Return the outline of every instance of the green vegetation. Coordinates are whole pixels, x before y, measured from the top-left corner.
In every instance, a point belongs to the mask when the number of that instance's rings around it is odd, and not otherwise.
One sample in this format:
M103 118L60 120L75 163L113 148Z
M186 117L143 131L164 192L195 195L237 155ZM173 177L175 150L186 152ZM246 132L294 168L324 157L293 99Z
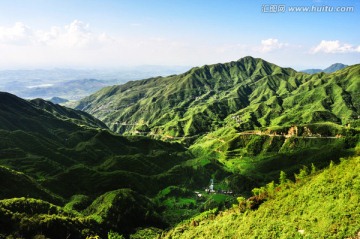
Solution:
M47 101L40 99L36 99L29 101L32 103L37 107L52 114L53 115L60 118L60 119L64 119L72 122L79 125L85 125L97 128L100 128L107 129L107 127L104 123L90 115L82 111L70 109L71 108L62 107L49 101Z
M328 165L331 160L338 162L339 158L354 155L354 147L360 140L359 135L359 130L338 125L331 123L318 123L305 125L262 128L255 131L239 132L235 127L223 127L218 130L209 133L195 141L188 149L198 158L198 164L209 162L214 159L221 163L226 170L238 176L225 179L226 184L237 193L248 195L252 188L278 179L279 172L283 171L293 179L293 175L305 166L310 168L313 166L320 169Z
M288 181L279 185L263 188L260 193L265 201L256 209L252 209L240 210L241 203L233 208L222 212L213 212L211 216L191 219L180 224L161 238L356 238L360 229L359 225L360 219L360 211L358 207L360 196L360 179L359 175L360 165L360 156L352 158L344 159L337 165L298 179L296 183ZM247 199L250 204L254 203L255 197Z
M340 125L359 124L359 79L360 65L350 66L330 74L320 73L311 75L280 67L260 59L246 57L237 61L223 64L208 65L198 68L194 68L183 74L166 77L151 78L140 81L132 81L120 86L107 87L82 100L76 108L90 113L103 121L114 131L124 134L138 134L143 126L146 130L141 132L153 137L161 137L165 139L177 138L187 141L192 137L211 132L225 125L234 126L240 131L251 130L262 127L285 126L323 122L333 122Z
M232 195L209 193L202 190L193 191L185 189L180 187L174 186L170 186L159 192L159 194L154 198L156 203L162 207L162 211L161 215L164 219L167 222L171 225L175 225L180 222L200 213L207 210L215 208L220 209L224 209L231 206L235 201L235 197Z
M224 169L215 162L208 164L208 169L194 167L189 161L193 160L193 156L181 144L163 142L144 137L123 137L108 131L89 115L40 100L26 101L6 93L0 93L0 159L1 199L25 197L24 203L35 198L58 205L65 214L49 217L44 214L44 218L39 219L36 213L28 212L26 216L31 222L21 225L11 221L15 226L7 230L0 230L0 234L30 237L43 233L54 238L67 238L67 235L61 234L57 237L49 232L59 227L66 231L74 231L71 235L105 235L110 232L127 235L134 232L136 228L153 226L164 228L170 223L176 223L183 219L164 221L159 214L171 211L162 207L155 198L159 191L175 184L183 189L190 190L205 187L213 174L227 175ZM42 221L56 221L54 228L42 231ZM8 216L14 219L18 213L16 208ZM183 203L178 207L182 207L187 203ZM194 215L189 213L186 218ZM193 209L197 210L198 204ZM68 223L72 225L70 230Z
M245 57L238 61L195 68L181 75L153 78L105 88L80 102L78 108L88 112L70 109L39 99L27 101L6 93L0 93L0 238L155 238L159 237L174 238L253 238L339 238L355 236L358 231L357 188L357 168L360 138L359 65L350 66L330 74L321 73L310 75L279 67L260 59Z
M0 232L1 237L6 237L6 235L11 235L16 238L32 238L44 236L48 238L86 238L87 236L98 235L96 234L104 235L101 231L100 226L97 222L90 218L83 217L79 217L63 210L59 207L44 201L30 198L15 198L11 199L0 200L0 217L1 227Z
M128 233L132 232L135 228L147 226L164 227L164 223L156 212L155 204L151 202L148 198L144 197L133 191L128 189L119 189L119 190L108 192L94 200L92 204L83 212L87 215L95 220L100 224L104 225L107 229L118 230L121 228L121 232Z

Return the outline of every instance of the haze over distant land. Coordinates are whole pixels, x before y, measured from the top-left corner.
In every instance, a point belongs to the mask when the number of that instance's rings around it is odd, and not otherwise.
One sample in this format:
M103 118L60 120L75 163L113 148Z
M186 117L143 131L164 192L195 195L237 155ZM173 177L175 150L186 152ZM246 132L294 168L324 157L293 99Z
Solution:
M131 80L137 80L157 76L164 76L181 73L189 69L189 67L177 66L140 66L136 67L123 67L116 70L89 70L63 69L57 68L58 69L17 70L8 70L0 71L0 91L4 91L9 92L21 97L30 99L39 98L49 99L53 97L62 97L71 100L78 100L95 92L106 86L124 83Z

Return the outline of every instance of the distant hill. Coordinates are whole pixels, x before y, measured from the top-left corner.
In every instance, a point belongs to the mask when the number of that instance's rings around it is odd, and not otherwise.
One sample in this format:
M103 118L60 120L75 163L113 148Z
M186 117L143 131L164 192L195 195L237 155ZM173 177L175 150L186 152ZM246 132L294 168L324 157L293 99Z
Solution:
M68 102L69 100L62 98L58 97L54 97L49 100L49 101L55 104L59 104Z
M327 68L326 67L323 71L326 73L332 73L336 71L340 70L347 67L349 65L345 65L341 63L336 63L334 64L333 64Z
M95 92L103 87L117 84L121 84L131 80L137 80L156 75L161 76L170 75L176 73L181 73L190 67L172 66L139 66L137 67L126 67L118 69L108 70L95 70L59 69L61 68L53 69L23 70L4 70L0 71L0 91L5 91L27 99L39 98L48 99L55 97L65 98L71 100L78 100Z
M354 120L360 115L360 98L358 94L360 87L358 78L360 69L360 65L354 65L330 74L319 73L315 75L310 75L287 68L282 68L261 59L249 57L245 57L237 61L194 68L183 74L166 77L159 77L136 81L132 81L120 86L107 87L80 101L76 109L83 110L95 116L107 124L109 128L116 132L130 134L145 132L149 135L168 135L174 137L189 137L204 134L215 130L225 125L231 125L236 127L241 131L263 127L322 122L334 122L338 124L345 124Z
M341 63L336 63L324 69L312 69L302 70L301 72L307 73L309 74L313 74L321 72L329 73L333 73L334 72L342 69L348 66L349 65L345 65Z
M311 74L314 74L319 73L324 71L321 69L307 69L305 70L301 70L300 72Z
M57 82L52 84L44 84L21 87L23 83L19 83L20 87L16 88L11 92L13 92L25 98L31 99L32 98L51 98L55 96L59 96L63 98L72 99L79 99L88 95L112 83L105 81L93 79L84 79L80 80L74 80L61 82Z

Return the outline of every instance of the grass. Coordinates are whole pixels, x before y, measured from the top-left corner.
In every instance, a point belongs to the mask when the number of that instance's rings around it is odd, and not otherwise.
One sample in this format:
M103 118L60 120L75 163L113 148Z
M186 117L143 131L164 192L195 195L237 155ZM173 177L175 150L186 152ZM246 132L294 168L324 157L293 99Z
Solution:
M360 198L360 179L358 174L360 162L360 157L352 157L354 158L343 159L338 165L329 167L325 169L307 177L296 183L289 182L284 185L279 185L273 198L269 199L256 210L252 210L241 213L237 207L223 212L218 213L209 219L203 218L199 220L195 218L197 226L193 226L189 223L180 224L165 235L164 238L347 238L354 237L358 233L360 229L359 225L360 217L358 205Z

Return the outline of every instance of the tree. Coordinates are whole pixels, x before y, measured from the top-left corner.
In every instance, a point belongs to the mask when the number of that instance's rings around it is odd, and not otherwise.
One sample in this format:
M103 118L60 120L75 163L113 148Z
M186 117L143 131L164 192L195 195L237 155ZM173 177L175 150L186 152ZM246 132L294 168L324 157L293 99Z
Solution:
M279 181L280 185L284 185L287 181L287 176L285 172L283 171L281 171L280 174Z
M246 211L247 205L246 198L242 197L237 197L237 202L238 200L240 212L244 212Z
M317 170L316 166L312 163L311 166L311 174L315 174Z
M116 232L111 231L109 232L108 233L108 239L124 239L124 236L119 234Z
M297 182L298 181L305 178L308 174L308 169L305 165L302 169L301 168L299 174L295 174L295 178Z
M273 180L272 182L271 182L266 185L266 189L267 197L272 198L274 196L275 192L275 184Z

